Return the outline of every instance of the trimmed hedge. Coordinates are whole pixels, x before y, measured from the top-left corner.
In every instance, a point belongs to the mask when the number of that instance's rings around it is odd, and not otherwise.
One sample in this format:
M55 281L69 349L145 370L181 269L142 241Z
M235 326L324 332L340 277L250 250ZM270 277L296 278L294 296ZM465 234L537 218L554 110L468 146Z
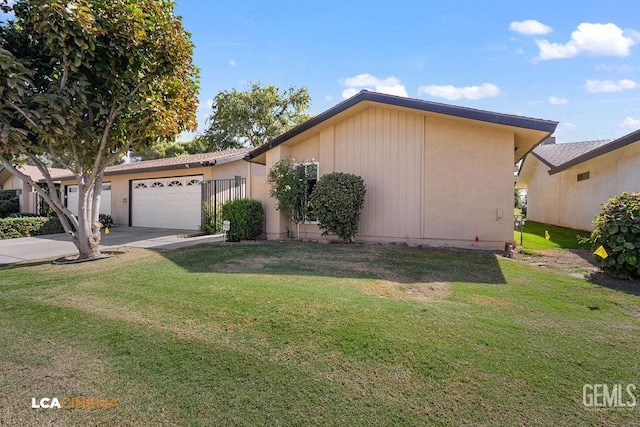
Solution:
M314 214L317 218L323 235L336 234L345 241L353 241L359 229L360 212L363 206L366 193L366 186L363 179L359 176L347 173L335 172L321 176L312 192L310 201Z
M19 201L19 197L16 190L0 190L0 218L3 218L13 213L18 213L20 210Z
M61 224L58 218L44 217L15 217L13 218L6 218L0 219L0 239L7 239L49 234L63 233L64 229Z
M239 199L226 202L220 207L220 215L222 220L230 221L230 229L227 233L227 238L229 241L254 240L261 236L263 230L264 214L262 203L258 200L246 199Z

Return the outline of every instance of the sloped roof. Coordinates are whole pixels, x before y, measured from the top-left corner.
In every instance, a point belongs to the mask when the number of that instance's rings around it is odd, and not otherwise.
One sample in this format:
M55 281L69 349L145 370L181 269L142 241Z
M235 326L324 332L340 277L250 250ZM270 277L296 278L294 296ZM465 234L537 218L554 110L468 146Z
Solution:
M550 144L542 144L535 148L531 153L550 168L549 174L552 175L589 160L613 151L633 143L640 141L640 129L614 140L602 140L570 143Z
M549 171L550 174L554 174L560 172L573 166L587 161L600 156L634 143L640 141L640 129L614 140L612 140L589 151L581 154L554 167Z
M363 90L357 94L270 141L248 153L246 159L251 160L256 158L272 148L277 146L289 140L359 104L367 102L407 108L427 112L440 114L525 129L545 132L549 135L555 131L558 122L521 116L500 113L410 98L385 94ZM518 157L522 157L533 146L542 141L543 138L528 146Z
M126 163L110 166L105 169L105 176L127 174L147 172L151 171L178 170L195 167L212 166L242 159L254 148L242 148L208 153L201 153L158 159ZM69 179L73 177L71 173L67 171L67 175L60 178Z
M548 144L542 144L533 149L531 153L549 167L554 168L559 166L580 156L608 143L611 140L596 140L594 141L589 141L568 143Z
M26 175L32 178L32 179L37 182L45 179L41 172L36 166L30 165L22 165L17 168ZM70 175L70 171L65 169L57 168L48 168L49 172L54 180L56 180L64 176ZM9 170L2 165L0 168L0 182L6 181L11 174Z

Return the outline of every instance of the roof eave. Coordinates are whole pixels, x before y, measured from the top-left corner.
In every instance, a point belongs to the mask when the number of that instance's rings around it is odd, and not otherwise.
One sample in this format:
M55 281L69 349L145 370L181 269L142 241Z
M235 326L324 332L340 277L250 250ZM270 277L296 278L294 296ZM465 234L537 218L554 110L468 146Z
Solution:
M626 146L632 143L640 141L640 129L639 129L618 139L597 148L581 155L571 160L550 169L549 174L552 175L563 171L577 165Z
M437 103L416 99L377 93L364 90L344 101L257 148L246 155L245 159L249 161L263 154L267 151L295 137L363 101L367 101L428 112L463 118L502 125L541 131L553 134L559 122L502 114L493 112Z

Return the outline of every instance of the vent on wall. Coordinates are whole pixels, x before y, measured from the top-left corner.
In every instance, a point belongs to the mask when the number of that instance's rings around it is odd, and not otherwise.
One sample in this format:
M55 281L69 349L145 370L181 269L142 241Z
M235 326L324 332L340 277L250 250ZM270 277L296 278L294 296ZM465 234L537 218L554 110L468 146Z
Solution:
M588 170L587 172L581 173L577 175L577 180L578 182L588 180L590 177L590 173Z

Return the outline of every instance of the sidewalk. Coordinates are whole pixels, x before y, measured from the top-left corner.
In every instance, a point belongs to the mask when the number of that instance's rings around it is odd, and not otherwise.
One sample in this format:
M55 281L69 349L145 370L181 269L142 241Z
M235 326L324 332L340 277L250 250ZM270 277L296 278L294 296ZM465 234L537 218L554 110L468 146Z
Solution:
M150 248L161 250L174 249L203 243L223 242L223 235L208 235L192 237L186 237L198 233L194 231L133 227L117 227L110 229L110 234L102 234L101 248L109 249L119 247L127 247ZM8 264L18 262L60 257L77 253L77 249L65 234L56 234L31 237L0 240L0 264Z

